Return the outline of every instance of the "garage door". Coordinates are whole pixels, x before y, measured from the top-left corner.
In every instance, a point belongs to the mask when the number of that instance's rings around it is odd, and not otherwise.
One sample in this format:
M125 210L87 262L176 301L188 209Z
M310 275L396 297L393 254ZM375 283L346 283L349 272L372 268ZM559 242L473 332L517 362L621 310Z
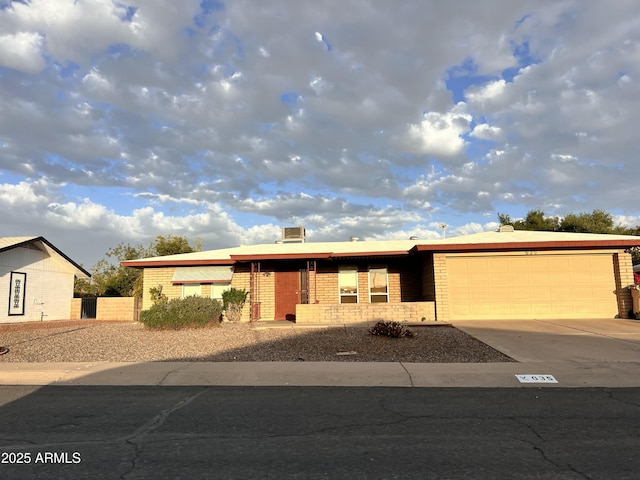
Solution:
M617 313L612 255L538 255L476 257L452 256L447 257L447 266L451 319L499 319L580 318L613 318Z

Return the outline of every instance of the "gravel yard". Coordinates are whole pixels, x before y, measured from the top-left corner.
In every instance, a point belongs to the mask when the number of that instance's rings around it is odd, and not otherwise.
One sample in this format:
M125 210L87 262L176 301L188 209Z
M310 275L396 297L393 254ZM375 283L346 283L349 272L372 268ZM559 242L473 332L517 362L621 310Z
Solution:
M9 352L0 355L0 362L81 362L104 361L142 362L183 361L226 362L239 361L314 361L448 363L462 363L509 362L513 360L461 331L449 326L421 326L410 329L417 335L413 338L404 337L397 339L371 335L365 326L314 328L254 328L250 325L225 323L215 327L177 331L151 331L138 323L85 321L74 321L0 325L0 354L4 346Z

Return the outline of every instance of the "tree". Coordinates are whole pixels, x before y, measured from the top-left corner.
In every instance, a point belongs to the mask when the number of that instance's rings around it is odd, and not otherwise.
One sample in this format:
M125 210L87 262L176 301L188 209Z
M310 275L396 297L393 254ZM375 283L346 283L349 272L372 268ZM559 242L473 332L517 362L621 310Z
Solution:
M517 230L559 231L563 232L586 233L630 235L640 235L640 226L632 227L627 227L620 225L615 225L611 214L597 208L590 213L570 213L561 219L557 217L547 217L542 210L532 210L527 213L525 219L512 221L510 215L506 214L498 213L498 219L501 225L511 225ZM633 264L636 265L640 263L640 253L639 248L631 251Z
M513 221L508 214L502 214L498 213L498 218L501 225L512 225L517 230L527 230L550 231L558 231L559 221L558 217L547 217L542 210L532 210L527 213L525 219Z
M107 250L105 257L96 263L91 270L92 276L92 281L76 280L73 293L77 296L129 296L142 297L142 270L128 267L123 267L120 262L142 258L183 253L190 253L195 251L186 238L180 236L170 235L166 236L158 235L147 247L122 243ZM198 241L198 248L202 247Z
M199 247L195 249L191 246L186 238L181 236L171 235L166 236L158 235L151 245L152 256L162 256L185 253L191 253L199 250Z
M613 218L611 214L602 210L595 210L591 213L567 214L562 220L560 224L560 231L582 233L592 233L607 234L614 233L614 225Z
M103 296L141 296L142 290L142 271L137 269L122 267L121 262L129 260L133 260L154 255L149 255L149 249L139 245L132 246L132 245L121 243L114 247L110 248L106 253L106 257L95 264L91 271L93 282L96 287L96 294Z

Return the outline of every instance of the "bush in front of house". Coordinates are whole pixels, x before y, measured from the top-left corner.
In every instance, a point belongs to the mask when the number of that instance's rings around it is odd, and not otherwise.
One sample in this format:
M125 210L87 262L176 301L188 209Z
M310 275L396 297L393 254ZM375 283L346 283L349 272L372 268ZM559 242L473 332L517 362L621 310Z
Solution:
M209 298L196 296L193 296L182 299L174 299L164 302L157 303L147 310L140 312L140 322L150 329L164 329L179 330L185 328L194 328L219 325L222 312L222 304L217 300Z
M242 315L242 309L246 301L249 292L243 289L231 288L222 293L223 307L227 320L231 322L240 322Z
M406 328L406 326L398 322L390 322L378 321L373 327L368 330L373 335L380 336L384 336L393 338L410 337L414 337L415 335L413 332Z

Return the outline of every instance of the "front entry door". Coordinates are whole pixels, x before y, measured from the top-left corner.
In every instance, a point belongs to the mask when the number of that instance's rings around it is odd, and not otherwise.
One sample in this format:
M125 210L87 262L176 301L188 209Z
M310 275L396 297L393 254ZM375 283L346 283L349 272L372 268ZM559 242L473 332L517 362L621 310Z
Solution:
M300 271L282 271L280 272L275 272L275 320L284 320L295 321L295 314L296 306L300 301Z

